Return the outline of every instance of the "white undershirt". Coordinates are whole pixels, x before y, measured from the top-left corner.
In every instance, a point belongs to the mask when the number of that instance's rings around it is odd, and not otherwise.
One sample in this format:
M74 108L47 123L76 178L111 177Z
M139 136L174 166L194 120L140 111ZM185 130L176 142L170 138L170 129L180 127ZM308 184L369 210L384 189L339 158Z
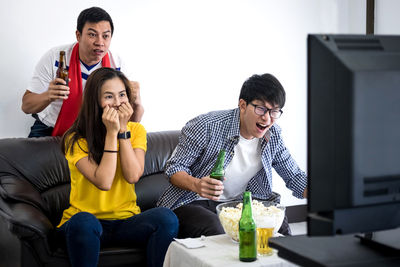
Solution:
M224 182L224 193L220 196L220 200L225 201L238 198L241 194L242 195L250 179L262 168L261 157L261 144L260 139L256 138L249 140L244 138L240 136L238 144L234 148L234 155L231 161L226 168L225 173L226 180Z

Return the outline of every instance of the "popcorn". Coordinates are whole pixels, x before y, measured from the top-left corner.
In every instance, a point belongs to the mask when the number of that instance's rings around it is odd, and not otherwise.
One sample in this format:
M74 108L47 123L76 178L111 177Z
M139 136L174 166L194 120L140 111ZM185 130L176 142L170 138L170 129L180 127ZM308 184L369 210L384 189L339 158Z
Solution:
M283 221L284 217L284 208L279 208L275 206L271 206L267 207L261 202L253 199L252 204L252 208L253 218L256 223L259 222L265 221L265 217L273 219L274 234L278 231ZM219 218L222 225L225 231L230 237L236 241L239 241L239 237L238 224L241 216L242 208L242 203L238 203L235 207L222 207L219 213Z

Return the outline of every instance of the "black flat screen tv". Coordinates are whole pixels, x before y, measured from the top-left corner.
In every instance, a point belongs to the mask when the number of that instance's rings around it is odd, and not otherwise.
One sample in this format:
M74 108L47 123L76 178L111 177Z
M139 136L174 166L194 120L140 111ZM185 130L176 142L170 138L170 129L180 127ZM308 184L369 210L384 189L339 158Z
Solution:
M324 35L310 34L308 38L308 146L308 232L310 236L356 233L369 233L382 230L394 229L400 239L400 215L400 36L358 35Z

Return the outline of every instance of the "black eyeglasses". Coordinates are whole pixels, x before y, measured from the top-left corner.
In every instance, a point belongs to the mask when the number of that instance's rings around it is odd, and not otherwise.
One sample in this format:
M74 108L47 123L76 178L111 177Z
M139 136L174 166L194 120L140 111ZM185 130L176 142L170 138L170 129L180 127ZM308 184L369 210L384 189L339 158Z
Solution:
M252 104L254 103L248 103L251 104L253 107L254 105L254 110L255 114L262 116L269 112L270 117L274 119L276 119L280 118L280 117L283 112L281 109L270 109L263 106Z

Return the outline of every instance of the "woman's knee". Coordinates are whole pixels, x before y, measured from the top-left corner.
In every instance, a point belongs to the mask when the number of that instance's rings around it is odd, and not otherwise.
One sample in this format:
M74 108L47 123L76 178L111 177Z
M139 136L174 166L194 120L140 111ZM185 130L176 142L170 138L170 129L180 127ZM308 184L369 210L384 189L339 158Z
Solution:
M177 217L173 211L167 208L163 207L156 207L158 208L154 208L154 213L155 213L157 217L157 221L160 227L169 232L171 236L176 236L178 232L179 226L179 222Z
M66 227L66 233L68 234L79 235L87 235L94 234L98 236L102 235L102 227L99 221L93 214L86 212L79 212L71 217L68 221Z

